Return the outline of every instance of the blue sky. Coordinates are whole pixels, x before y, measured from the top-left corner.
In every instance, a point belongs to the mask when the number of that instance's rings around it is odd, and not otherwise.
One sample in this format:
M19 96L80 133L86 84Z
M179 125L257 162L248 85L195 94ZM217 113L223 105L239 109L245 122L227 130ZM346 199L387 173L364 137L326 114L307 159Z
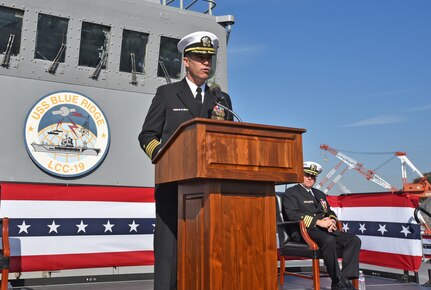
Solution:
M303 137L304 160L318 161L324 168L321 178L339 162L331 153L325 157L319 146L325 144L340 150L363 164L367 168L375 170L394 155L373 153L403 151L422 173L431 171L431 136L429 132L431 111L431 0L278 0L261 1L253 0L218 0L214 15L234 14L236 22L231 33L228 49L229 93L233 100L235 110L245 122L304 128L308 130ZM353 170L348 170L329 194L385 191L385 189L369 181ZM378 175L396 187L401 188L401 169L399 160L395 157L376 171ZM408 176L412 179L417 176L408 170Z

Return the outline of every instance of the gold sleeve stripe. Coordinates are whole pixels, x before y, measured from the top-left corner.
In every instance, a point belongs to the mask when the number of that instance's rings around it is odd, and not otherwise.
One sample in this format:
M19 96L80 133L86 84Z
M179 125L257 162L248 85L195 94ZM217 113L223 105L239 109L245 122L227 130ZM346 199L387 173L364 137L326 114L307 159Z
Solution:
M146 147L146 151L148 156L151 158L154 150L156 146L157 146L161 143L155 139L151 141Z
M310 220L309 216L307 216L304 218L304 222L307 228L308 228L310 224Z
M304 223L308 229L309 226L310 228L311 223L313 219L313 217L307 215L307 217L306 215L303 219Z
M329 218L337 219L338 218L334 215L329 215Z
M145 147L145 151L150 158L152 158L152 156L154 149L161 143L155 139L153 140L146 146Z

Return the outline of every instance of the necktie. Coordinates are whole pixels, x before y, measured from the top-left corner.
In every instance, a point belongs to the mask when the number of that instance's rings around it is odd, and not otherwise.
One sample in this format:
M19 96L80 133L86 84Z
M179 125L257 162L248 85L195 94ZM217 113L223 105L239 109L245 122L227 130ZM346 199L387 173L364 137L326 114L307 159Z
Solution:
M317 205L319 204L319 200L318 199L313 192L312 189L307 190L309 191L309 192L314 198Z
M314 194L311 189L307 189L308 192L314 197L315 197Z
M202 90L201 87L197 87L197 90L196 88L197 93L195 97L195 100L198 105L199 109L201 108L202 104L202 93L201 95Z

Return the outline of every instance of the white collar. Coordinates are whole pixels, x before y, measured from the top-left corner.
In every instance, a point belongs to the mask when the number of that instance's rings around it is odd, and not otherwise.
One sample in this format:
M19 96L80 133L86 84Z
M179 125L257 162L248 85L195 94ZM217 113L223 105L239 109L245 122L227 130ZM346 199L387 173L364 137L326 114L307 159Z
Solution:
M299 184L307 191L312 193L312 188L308 188L306 187L301 183Z
M191 91L195 96L196 92L198 86L191 81L186 77L186 80L191 90ZM206 83L205 83L201 86L200 86L202 90L202 94L204 94L206 87Z

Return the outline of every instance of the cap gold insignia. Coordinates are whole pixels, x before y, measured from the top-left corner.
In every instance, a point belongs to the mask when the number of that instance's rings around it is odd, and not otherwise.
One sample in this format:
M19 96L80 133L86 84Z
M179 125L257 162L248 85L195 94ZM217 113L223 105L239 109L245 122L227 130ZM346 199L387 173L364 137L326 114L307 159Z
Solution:
M204 48L205 47L211 47L211 38L207 36L205 36L201 38L201 42Z

